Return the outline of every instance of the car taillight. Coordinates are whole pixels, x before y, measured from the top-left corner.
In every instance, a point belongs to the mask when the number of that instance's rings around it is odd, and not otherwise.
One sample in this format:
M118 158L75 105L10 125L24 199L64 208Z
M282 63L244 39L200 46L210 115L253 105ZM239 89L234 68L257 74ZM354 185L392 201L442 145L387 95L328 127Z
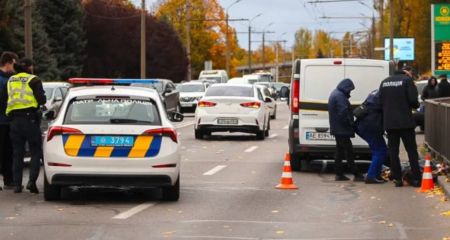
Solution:
M207 101L200 101L197 103L197 107L212 107L216 106L216 103Z
M142 135L158 135L170 137L172 141L173 141L176 143L178 142L177 137L178 139L177 133L174 129L170 128L159 128L157 129L153 129L145 131Z
M47 141L50 141L54 136L59 135L65 134L78 135L83 134L80 130L73 128L58 126L52 126L54 127L50 127L47 133Z
M252 108L259 108L261 107L261 103L259 102L245 102L247 103L243 103L239 104L243 107Z
M298 114L299 110L299 93L300 89L299 88L300 80L294 78L292 81L291 102L291 105L290 103L291 108L291 112L295 114Z

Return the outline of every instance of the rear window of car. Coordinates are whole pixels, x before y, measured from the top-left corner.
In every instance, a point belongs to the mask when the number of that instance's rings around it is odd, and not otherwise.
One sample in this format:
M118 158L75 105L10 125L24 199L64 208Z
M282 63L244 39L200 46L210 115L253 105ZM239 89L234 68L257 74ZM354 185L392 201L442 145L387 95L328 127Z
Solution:
M112 97L84 97L82 98L77 98L70 101L64 121L65 124L117 124L140 125L161 125L161 121L158 109L156 104L153 100L146 98L132 98L126 97L122 98Z
M205 96L229 96L248 97L254 97L254 92L252 87L231 86L213 86L207 89Z
M204 92L205 90L205 89L204 85L198 84L183 84L181 85L180 85L176 88L181 92Z

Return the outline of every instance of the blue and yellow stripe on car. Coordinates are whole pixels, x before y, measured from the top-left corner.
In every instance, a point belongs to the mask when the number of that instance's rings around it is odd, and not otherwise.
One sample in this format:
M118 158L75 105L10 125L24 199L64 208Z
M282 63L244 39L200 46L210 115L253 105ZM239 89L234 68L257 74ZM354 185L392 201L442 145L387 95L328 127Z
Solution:
M62 136L65 153L69 156L74 157L92 157L105 158L114 157L137 158L142 158L153 157L159 154L160 148L161 148L162 136L136 136L134 144L132 147L123 147L91 146L91 136L87 135L73 135L67 134Z

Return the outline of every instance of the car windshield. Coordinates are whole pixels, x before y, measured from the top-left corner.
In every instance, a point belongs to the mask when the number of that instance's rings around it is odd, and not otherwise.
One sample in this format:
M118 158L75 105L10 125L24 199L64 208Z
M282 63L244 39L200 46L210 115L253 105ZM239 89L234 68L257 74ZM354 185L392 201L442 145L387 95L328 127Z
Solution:
M205 90L205 89L204 85L200 84L183 84L181 85L180 85L176 88L181 92L204 92Z
M205 96L228 96L249 97L253 97L254 95L253 88L251 87L231 86L213 86L207 89Z
M70 102L67 111L64 122L66 124L122 124L145 125L161 125L161 122L158 110L156 104L151 99L122 97L118 98L112 97L102 98L104 97L90 97L86 98L76 98Z
M52 98L53 94L55 88L44 87L45 95L47 100L50 100Z
M154 83L132 83L131 86L141 87L152 88L159 92L159 93L163 92L163 82L156 82Z

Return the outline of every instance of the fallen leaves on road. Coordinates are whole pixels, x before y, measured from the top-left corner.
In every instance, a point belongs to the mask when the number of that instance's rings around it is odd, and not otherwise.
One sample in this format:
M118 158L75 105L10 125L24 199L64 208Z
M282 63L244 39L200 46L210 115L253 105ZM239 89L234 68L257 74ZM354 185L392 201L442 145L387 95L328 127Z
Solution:
M379 224L386 224L387 222L383 220L384 221L379 221Z
M443 239L441 240L450 240L450 237L443 237Z
M275 232L277 233L275 234L280 234L278 235L284 234L284 231L280 230Z
M279 213L279 211L277 210L272 210L272 213Z
M16 218L14 217L7 217L4 219L9 220L14 220Z
M389 227L393 227L394 225L395 224L391 223L387 226Z
M450 209L449 211L443 212L439 215L443 216L450 217Z

